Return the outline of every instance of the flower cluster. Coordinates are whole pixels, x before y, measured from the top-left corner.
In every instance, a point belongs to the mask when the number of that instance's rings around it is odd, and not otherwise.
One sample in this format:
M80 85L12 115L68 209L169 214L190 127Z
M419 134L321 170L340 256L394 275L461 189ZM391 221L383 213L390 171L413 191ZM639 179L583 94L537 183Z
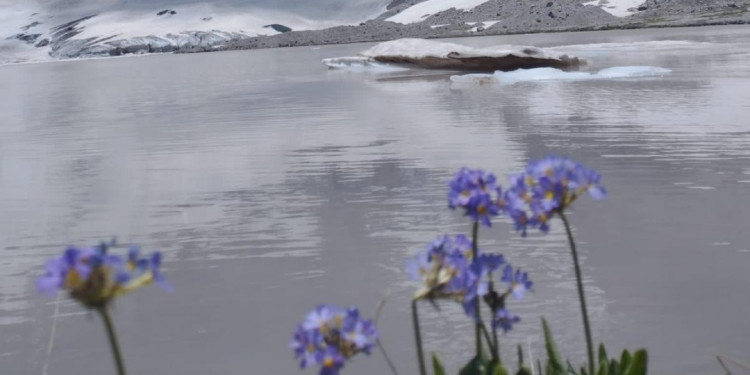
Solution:
M37 279L37 289L44 294L54 295L60 291L66 291L73 298L89 309L103 308L116 298L152 283L156 283L166 289L171 289L160 272L161 254L157 251L149 257L143 258L139 256L139 249L134 246L130 248L126 257L111 254L107 251L113 245L102 243L101 245L85 248L80 248L71 246L66 249L61 257L48 261L45 267L45 274Z
M491 227L491 217L496 216L500 213L500 207L498 204L498 199L501 194L500 188L496 183L496 179L494 175L481 170L474 170L464 167L455 174L449 184L450 187L448 196L449 206L451 209L464 208L465 215L470 217L475 222L481 222L484 226Z
M305 368L312 365L321 365L320 375L336 375L344 365L345 360L361 352L369 354L371 349L375 346L378 335L376 328L371 320L365 320L360 317L358 309L354 308L344 309L322 304L309 313L294 333L290 347L294 350L295 358L299 359L301 368Z
M423 283L413 298L431 300L440 298L451 299L461 302L466 314L477 320L477 299L483 298L495 315L493 322L496 326L502 326L505 331L511 329L511 324L517 322L518 318L512 319L510 314L505 309L505 298L511 294L520 300L526 291L530 290L533 284L526 273L512 267L501 254L485 253L477 249L477 258L472 258L472 242L464 234L453 237L447 236L440 237L414 258L408 261L406 267L412 278ZM500 279L493 277L499 274Z
M513 175L510 179L510 186L498 201L498 206L503 210L513 219L516 230L521 231L525 237L527 228L538 228L545 233L549 230L549 220L556 214L562 212L574 202L581 194L588 193L593 199L603 199L606 195L606 191L600 184L600 174L568 158L553 156L549 156L543 159L529 163L524 173Z

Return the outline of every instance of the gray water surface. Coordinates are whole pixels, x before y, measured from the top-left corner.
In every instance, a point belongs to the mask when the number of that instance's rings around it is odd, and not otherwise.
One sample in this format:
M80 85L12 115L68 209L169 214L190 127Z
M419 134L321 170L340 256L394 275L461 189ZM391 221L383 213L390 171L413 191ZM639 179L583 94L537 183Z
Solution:
M391 293L379 323L383 341L402 374L417 373L407 303L415 287L402 270L404 261L441 233L467 232L469 223L446 207L446 182L460 166L486 167L502 179L530 160L551 153L568 155L600 170L610 194L605 201L580 200L571 216L580 247L596 340L608 342L610 352L644 346L650 349L652 374L721 374L713 355L722 354L748 361L750 344L750 237L747 212L750 194L750 27L728 27L527 35L453 40L477 46L507 43L557 47L590 60L589 71L615 66L648 65L673 69L671 75L641 79L521 83L510 86L452 84L445 75L417 72L379 74L327 71L321 58L353 55L369 44L77 61L0 66L0 374L114 374L101 322L66 299L50 300L36 294L33 285L46 258L59 254L65 244L92 244L112 236L165 252L165 273L176 289L172 294L153 287L121 299L115 307L115 318L131 374L301 374L287 346L293 328L306 312L321 302L358 306L370 317L387 289ZM558 221L548 235L533 234L522 240L503 219L481 235L483 249L503 252L511 262L530 271L536 292L510 306L524 320L501 341L509 362L514 344L530 345L534 359L543 357L539 317L547 316L564 355L581 364L585 353L570 256ZM423 306L427 350L440 352L451 372L472 352L472 327L458 307L446 303L439 312ZM387 365L378 354L357 358L344 369L347 374L387 374Z

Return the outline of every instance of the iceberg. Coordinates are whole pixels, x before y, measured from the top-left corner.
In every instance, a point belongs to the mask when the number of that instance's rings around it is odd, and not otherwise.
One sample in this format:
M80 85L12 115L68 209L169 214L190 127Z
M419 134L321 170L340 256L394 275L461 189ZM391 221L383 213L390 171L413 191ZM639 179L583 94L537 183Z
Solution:
M620 79L663 76L671 73L671 70L666 68L649 66L623 66L603 69L597 72L568 72L552 68L521 69L509 72L498 71L493 74L477 74L455 75L450 77L451 81L457 83L482 84L493 84L497 83L505 85L510 85L521 82L560 81L581 81L611 79Z
M476 48L458 44L419 39L407 38L380 43L362 52L357 56L323 60L323 63L332 68L339 68L331 64L331 61L344 60L365 65L377 62L397 66L431 69L457 70L481 72L506 71L546 67L569 70L576 69L580 66L586 64L583 60L563 54L555 54L536 47L503 45L494 47Z

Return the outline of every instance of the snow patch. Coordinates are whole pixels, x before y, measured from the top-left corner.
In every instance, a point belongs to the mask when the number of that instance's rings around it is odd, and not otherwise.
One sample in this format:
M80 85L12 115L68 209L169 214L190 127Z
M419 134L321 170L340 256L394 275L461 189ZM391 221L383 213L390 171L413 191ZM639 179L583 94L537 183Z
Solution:
M487 2L489 0L428 0L423 2L416 4L385 20L396 23L407 24L420 22L429 17L437 13L453 8L460 10L467 11Z
M560 81L574 81L635 78L663 76L670 73L670 69L648 66L624 66L604 69L594 73L590 72L566 72L558 69L550 68L522 69L510 72L505 72L497 71L493 74L477 74L455 75L450 77L452 82L460 83L481 84L492 84L497 83L505 85L510 85L521 82Z
M432 29L441 28L446 26L450 26L452 24L440 24L436 25L431 25L430 28Z
M634 14L637 8L645 2L645 0L594 0L581 4L585 6L599 6L605 11L617 17L625 17Z

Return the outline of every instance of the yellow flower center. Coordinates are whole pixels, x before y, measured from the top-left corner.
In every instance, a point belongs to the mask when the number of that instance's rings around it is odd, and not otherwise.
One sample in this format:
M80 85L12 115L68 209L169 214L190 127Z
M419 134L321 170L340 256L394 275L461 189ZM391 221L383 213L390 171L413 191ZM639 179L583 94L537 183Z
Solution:
M486 214L487 212L487 207L484 205L480 205L477 209L478 213L482 215Z
M545 199L550 200L552 200L554 197L554 192L550 191L547 191L545 194Z
M326 357L323 362L323 366L326 367L332 367L336 364L335 363L334 359L330 357Z
M307 348L307 351L311 353L315 352L316 348L315 345L311 344L309 344Z

